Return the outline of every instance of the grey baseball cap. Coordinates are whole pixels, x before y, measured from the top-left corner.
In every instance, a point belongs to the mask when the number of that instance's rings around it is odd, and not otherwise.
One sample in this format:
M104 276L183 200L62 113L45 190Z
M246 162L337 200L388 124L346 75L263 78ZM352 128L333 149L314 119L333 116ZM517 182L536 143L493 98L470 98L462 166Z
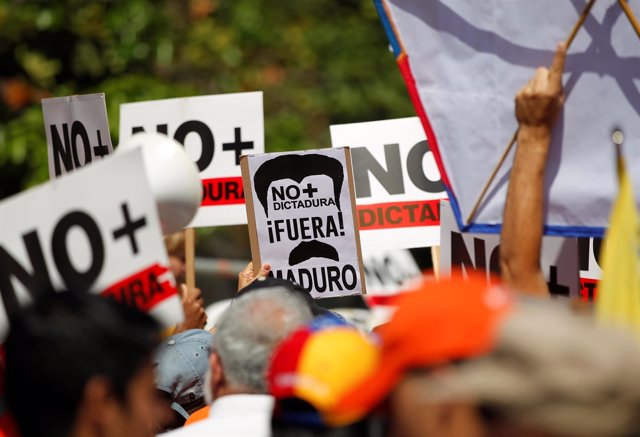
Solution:
M209 365L209 357L212 349L213 335L208 331L200 329L191 329L167 338L156 350L154 356L154 362L156 366L155 381L156 388L169 394L173 400L172 408L186 419L193 412L205 405L205 378Z

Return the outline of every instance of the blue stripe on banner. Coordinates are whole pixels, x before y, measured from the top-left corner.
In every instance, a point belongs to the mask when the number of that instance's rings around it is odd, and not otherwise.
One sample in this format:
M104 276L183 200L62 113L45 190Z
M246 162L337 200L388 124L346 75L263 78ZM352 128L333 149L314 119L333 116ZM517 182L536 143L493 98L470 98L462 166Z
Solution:
M544 235L548 236L571 237L588 237L603 238L605 234L606 228L598 227L576 226L554 226L544 225ZM464 232L474 233L495 234L499 234L502 229L502 224L495 224L477 223L473 222L469 225L464 225L458 203L455 197L449 188L445 186L454 215L458 224L458 228Z
M605 234L606 228L597 227L575 226L552 226L544 225L544 235L547 236L570 237L581 237L588 238L592 237L599 238L603 238ZM464 229L465 232L474 233L497 234L501 232L502 224L481 224L473 223Z
M373 0L378 13L393 51L395 57L398 58L402 51L399 42L391 24L390 17L388 16L383 3L385 0Z

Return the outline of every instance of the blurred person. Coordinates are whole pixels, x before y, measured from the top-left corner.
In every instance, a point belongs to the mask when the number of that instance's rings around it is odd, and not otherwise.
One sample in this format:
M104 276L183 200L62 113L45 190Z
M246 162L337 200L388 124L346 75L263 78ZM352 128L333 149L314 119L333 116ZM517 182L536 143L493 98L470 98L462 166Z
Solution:
M341 396L361 382L377 367L380 357L378 348L373 340L353 327L328 316L319 316L307 325L294 332L277 347L272 357L267 376L270 393L276 400L272 421L273 437L289 437L318 436L329 437L374 435L370 431L375 425L366 420L344 426L352 417L336 415L334 408Z
M177 285L185 283L186 268L185 257L185 239L183 230L164 237L165 246L167 251L169 263L169 267L175 277Z
M44 294L20 314L12 320L6 344L6 397L9 407L15 418L22 437L81 437L146 437L155 434L154 426L166 420L169 410L163 408L154 386L154 373L151 356L160 339L160 330L157 322L148 315L96 295L67 292Z
M549 291L540 263L545 208L544 190L546 167L552 135L552 129L563 104L564 98L562 82L566 52L566 45L562 42L558 47L550 70L542 67L537 69L534 76L518 93L515 100L515 114L519 124L516 152L511 172L505 206L500 244L500 264L502 281L513 289L524 293L541 296L549 296Z
M395 437L482 437L493 436L602 437L622 437L637 434L640 430L640 347L630 334L597 325L592 319L577 315L556 301L529 299L513 303L504 289L487 286L485 278L472 278L468 281L454 280L428 285L399 299L399 308L391 322L379 328L382 355L379 364L363 381L341 398L335 409L336 413L355 420L375 411L377 406L386 409L388 435Z
M293 331L311 320L312 315L308 305L300 296L293 294L281 287L271 287L249 293L235 300L220 318L214 337L214 344L210 359L210 386L213 402L210 407L209 417L190 426L164 434L167 437L223 436L269 436L273 398L267 394L266 369L271 355L276 346Z
M185 243L184 232L180 231L166 236L164 239L169 261L169 267L173 274L176 280L176 285L181 298L185 319L181 324L177 325L172 334L176 334L191 329L201 329L205 327L207 320L207 316L204 307L201 290L197 288L189 290L185 284Z
M212 348L213 336L210 332L200 329L191 329L172 336L164 340L154 353L153 361L155 365L155 384L161 395L169 404L174 413L172 419L165 426L164 431L182 426L192 413L207 405L210 401L210 396L207 396L208 388L207 373L209 369L209 359Z
M318 316L323 315L334 318L339 321L346 321L342 316L335 312L319 306L316 301L306 289L296 283L283 278L269 277L260 277L242 288L238 290L238 298L253 291L273 287L280 287L286 290L290 293L298 295L302 297L309 307L314 316Z

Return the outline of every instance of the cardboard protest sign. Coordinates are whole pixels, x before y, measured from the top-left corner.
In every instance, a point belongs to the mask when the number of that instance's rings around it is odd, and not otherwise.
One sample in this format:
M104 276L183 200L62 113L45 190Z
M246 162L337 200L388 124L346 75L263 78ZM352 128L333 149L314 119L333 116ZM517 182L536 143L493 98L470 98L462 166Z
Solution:
M367 298L368 302L377 304L384 303L385 298L392 297L409 290L419 282L422 276L420 269L409 250L401 249L399 250L389 250L377 251L363 254L364 269L367 286Z
M579 241L579 250L581 293L580 294L583 301L595 301L597 297L597 288L599 280L602 278L602 270L600 266L600 255L602 244L604 240L597 238L581 238Z
M48 158L50 179L54 179L73 170L109 155L113 152L108 123L104 93L98 94L80 95L43 99L42 104L48 150Z
M241 93L180 98L123 104L120 108L120 141L124 141L137 132L156 132L168 135L183 145L189 155L198 166L203 186L203 197L201 205L195 217L187 227L198 227L241 224L247 224L244 194L240 166L240 155L248 153L264 153L264 137L262 92Z
M363 252L385 249L401 249L439 245L439 200L447 197L437 166L427 143L424 131L418 117L330 126L333 147L350 147L352 156L360 234Z
M247 196L247 211L254 266L269 263L271 267L271 275L292 280L308 290L314 298L336 297L365 293L364 273L362 266L356 217L350 154L346 148L242 156L242 170Z
M446 201L441 201L441 224L440 273L445 276L454 272L461 272L465 274L472 272L488 275L486 280L490 281L493 275L499 275L500 267L500 259L499 250L500 240L499 235L485 234L470 234L461 232L458 227L450 203ZM578 298L580 290L578 250L578 243L577 238L544 237L542 242L541 265L551 294L557 296Z
M423 124L459 225L465 231L499 233L514 152L507 156L475 215L469 220L475 204L517 128L513 102L517 91L532 78L537 67L551 65L557 43L566 40L589 1L528 0L463 1L374 0L379 12L410 95ZM554 129L549 159L546 189L545 232L550 235L601 237L608 224L611 206L618 193L614 139L624 139L624 152L630 165L640 165L640 68L640 42L620 4L610 1L596 1L567 53L563 80L566 96L563 109ZM640 171L630 169L636 195L636 202L640 201ZM640 0L626 0L636 15L640 12Z
M53 182L39 186L0 202L0 335L6 332L9 318L20 305L31 300L35 296L52 289L99 293L152 314L167 326L182 320L182 308L168 264L155 204L146 179L140 150L135 150L74 172Z

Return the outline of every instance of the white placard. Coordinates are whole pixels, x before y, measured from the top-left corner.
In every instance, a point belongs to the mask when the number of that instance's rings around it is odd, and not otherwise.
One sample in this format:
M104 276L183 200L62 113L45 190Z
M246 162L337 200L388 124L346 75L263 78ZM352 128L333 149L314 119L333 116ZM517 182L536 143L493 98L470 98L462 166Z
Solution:
M0 293L2 300L0 311L0 334L5 334L8 324L7 314L12 313L19 305L30 301L34 295L51 289L81 292L100 293L153 314L167 326L182 321L182 308L175 287L175 281L169 270L167 257L155 204L144 172L141 151L137 149L96 164L14 196L0 203Z
M48 148L48 158L50 179L54 179L73 170L109 155L113 152L109 129L104 93L98 94L80 95L43 99L42 104L46 136Z
M243 93L190 97L123 104L120 108L120 141L124 141L138 131L157 132L169 135L185 146L188 154L198 166L203 185L203 198L201 206L193 220L187 227L198 227L243 224L247 223L239 158L243 154L264 152L263 101L262 92Z
M409 250L399 249L401 250L393 250L372 252L363 255L364 268L367 286L367 297L370 298L394 296L401 293L409 290L414 286L418 284L422 276L420 269Z
M445 276L455 272L461 272L465 275L471 272L485 274L490 281L491 273L499 275L500 263L499 251L500 239L499 235L489 234L471 234L460 232L449 201L441 201L441 227L440 274ZM541 259L541 266L552 295L575 298L579 297L580 288L578 254L578 242L576 238L553 237L543 237Z
M243 174L246 184L251 185L251 197L247 201L253 258L255 264L270 263L272 275L292 280L308 290L316 298L336 297L359 294L364 291L364 278L361 261L358 237L353 208L354 199L349 166L350 160L347 148L303 151L299 152L262 154L243 157Z
M439 200L447 198L435 161L427 143L423 128L418 117L338 125L330 126L332 147L351 147L361 242L364 255L381 250L421 247L439 245L440 234L439 225Z
M580 269L581 295L582 300L587 301L595 301L597 296L597 287L599 282L602 277L602 270L599 263L599 259L602 245L604 240L597 238L580 238L579 243Z

